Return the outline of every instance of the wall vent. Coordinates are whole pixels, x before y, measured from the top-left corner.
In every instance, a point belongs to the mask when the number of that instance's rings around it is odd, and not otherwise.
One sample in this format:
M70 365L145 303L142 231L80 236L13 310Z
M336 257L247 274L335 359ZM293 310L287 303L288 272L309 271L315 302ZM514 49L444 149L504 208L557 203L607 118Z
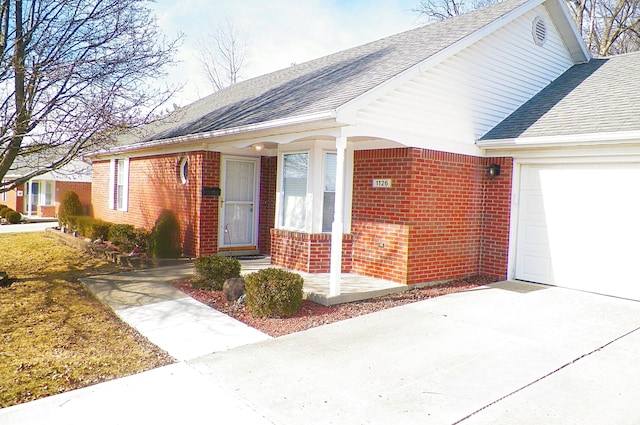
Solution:
M541 46L545 43L547 34L547 30L546 23L542 17L538 16L533 21L532 29L532 33L534 41L537 45Z

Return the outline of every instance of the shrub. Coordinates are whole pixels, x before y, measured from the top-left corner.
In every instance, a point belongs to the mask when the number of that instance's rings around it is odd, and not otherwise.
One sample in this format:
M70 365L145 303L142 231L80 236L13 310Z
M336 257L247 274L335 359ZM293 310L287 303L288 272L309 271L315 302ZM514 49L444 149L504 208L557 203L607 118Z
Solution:
M267 268L254 273L250 274L245 277L246 298L246 304L249 311L252 315L259 317L288 317L297 313L301 308L303 292L303 278L298 274L284 270L273 268Z
M4 208L0 209L0 217L3 218L7 218L5 217L8 212L15 211L9 207L7 207L5 206Z
M72 191L68 191L64 193L61 204L59 208L58 215L60 225L64 226L69 227L69 217L74 216L79 216L83 215L83 208L81 203L79 197L76 192Z
M149 251L153 258L178 258L181 254L180 231L178 221L174 213L169 210L163 210L159 216L151 232L150 238Z
M135 236L134 243L139 246L144 253L148 248L150 243L150 232L142 228L137 228L134 232Z
M22 221L22 216L19 212L13 211L9 211L5 213L5 218L9 224L14 224L18 223Z
M136 243L135 239L136 239L135 229L133 225L123 224L115 224L110 227L108 236L108 240L112 243L120 247L123 252L128 252L132 251L135 247Z
M198 289L207 290L222 290L224 282L230 278L240 277L241 266L239 261L234 258L215 255L197 258L194 263L196 274L196 278L192 281L192 285Z
M109 234L109 230L112 224L101 220L86 216L73 216L72 220L74 223L73 230L86 238L94 239L101 238L105 238Z

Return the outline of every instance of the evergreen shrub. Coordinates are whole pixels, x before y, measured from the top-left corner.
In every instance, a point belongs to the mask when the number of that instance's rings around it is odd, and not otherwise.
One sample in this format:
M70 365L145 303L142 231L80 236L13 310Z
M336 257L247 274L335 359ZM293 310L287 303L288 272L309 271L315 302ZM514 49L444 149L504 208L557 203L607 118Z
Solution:
M213 255L198 258L194 260L194 264L196 273L196 277L193 279L192 284L195 288L203 290L222 290L224 282L228 279L233 278L240 277L241 264L236 258Z
M12 224L16 224L21 222L22 220L22 215L18 212L12 210L5 213L5 218L8 223Z
M258 317L289 317L296 314L300 309L302 304L303 290L303 279L299 274L280 269L272 268L267 268L245 276L246 302L247 308L252 315Z
M169 210L163 210L156 221L154 227L151 232L150 238L149 251L152 257L157 258L176 258L180 256L182 251L181 247L179 223L174 213Z
M68 191L64 193L59 209L58 213L58 217L60 225L71 228L69 221L69 217L76 216L83 216L83 208L77 193L73 191Z

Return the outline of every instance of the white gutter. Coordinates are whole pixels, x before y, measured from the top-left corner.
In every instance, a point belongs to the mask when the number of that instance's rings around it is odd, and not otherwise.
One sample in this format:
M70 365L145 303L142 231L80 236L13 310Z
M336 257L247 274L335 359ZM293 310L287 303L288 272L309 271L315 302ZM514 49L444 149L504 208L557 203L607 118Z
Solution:
M633 131L597 133L577 134L562 136L548 136L528 137L479 141L475 142L477 146L487 151L514 149L522 149L560 147L582 146L585 145L592 146L596 144L607 145L626 143L636 143L640 142L640 130L631 130Z

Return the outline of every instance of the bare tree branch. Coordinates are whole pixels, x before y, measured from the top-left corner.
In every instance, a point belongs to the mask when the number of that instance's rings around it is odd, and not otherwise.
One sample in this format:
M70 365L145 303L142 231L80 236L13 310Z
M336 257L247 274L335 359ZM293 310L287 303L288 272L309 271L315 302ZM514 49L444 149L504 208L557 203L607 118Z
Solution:
M209 34L204 38L198 41L196 57L200 64L203 75L206 77L215 91L236 83L246 57L247 51L246 41L243 35L232 19L227 19L224 23L218 26L215 31Z
M567 5L578 28L589 50L596 56L606 56L640 50L640 0L566 0ZM496 0L421 0L414 10L429 22L442 20L497 2Z
M28 179L63 166L85 152L107 146L112 142L112 135L118 131L142 125L173 92L170 88L159 89L148 83L165 76L164 68L172 62L172 56L179 40L168 40L160 34L155 18L143 0L0 0L0 182L0 192L12 188ZM26 175L11 179L4 178L16 164L39 164Z

